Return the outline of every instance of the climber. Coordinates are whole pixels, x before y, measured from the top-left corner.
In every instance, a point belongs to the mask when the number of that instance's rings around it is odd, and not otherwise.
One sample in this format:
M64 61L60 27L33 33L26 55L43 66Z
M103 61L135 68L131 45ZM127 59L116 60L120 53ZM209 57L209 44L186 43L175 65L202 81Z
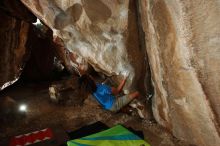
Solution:
M108 86L109 85L103 84L99 84L101 83L96 84L92 77L88 75L84 75L80 77L79 82L80 88L87 91L87 92L92 94L98 102L102 105L104 109L109 110L115 112L119 111L119 110L130 102L134 99L139 96L139 92L138 91L125 95L121 97L116 97L122 90L128 76L127 77L126 75L117 88Z

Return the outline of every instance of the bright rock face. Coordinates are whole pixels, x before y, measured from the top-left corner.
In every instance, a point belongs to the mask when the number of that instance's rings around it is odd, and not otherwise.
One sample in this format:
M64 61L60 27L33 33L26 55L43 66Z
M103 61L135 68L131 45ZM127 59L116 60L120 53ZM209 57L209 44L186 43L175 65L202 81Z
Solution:
M131 87L135 85L137 80L145 73L140 74L144 67L144 53L139 49L138 30L135 12L136 9L134 0L87 0L56 0L52 1L46 0L21 0L33 13L53 30L54 34L62 39L67 49L71 52L76 53L78 56L77 63L86 61L94 67L96 71L100 71L108 75L126 75L129 71L129 78L127 87Z
M220 21L219 17L220 11L220 4L218 0L200 1L202 0L186 0L182 1L178 0L140 0L139 5L143 28L146 36L146 46L150 64L155 94L153 98L153 110L156 120L162 125L171 130L176 137L182 139L200 146L219 146L220 144L219 130L220 116L220 77L220 56Z

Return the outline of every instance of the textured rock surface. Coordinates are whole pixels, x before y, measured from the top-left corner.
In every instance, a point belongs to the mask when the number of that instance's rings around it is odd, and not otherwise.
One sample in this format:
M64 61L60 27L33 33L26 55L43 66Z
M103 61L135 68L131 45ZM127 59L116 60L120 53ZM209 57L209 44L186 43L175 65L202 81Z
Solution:
M33 13L53 30L54 34L61 38L64 42L67 49L71 52L75 53L79 56L77 60L79 63L85 60L94 67L97 71L101 71L108 75L115 75L126 74L128 71L130 74L127 87L135 86L137 81L142 74L144 57L142 52L139 46L138 33L135 8L135 0L123 0L125 1L117 0L62 0L64 1L56 0L52 1L46 0L21 0Z
M0 26L0 50L1 54L0 61L0 90L1 90L8 86L17 80L24 62L26 51L27 53L27 49L25 46L27 39L28 32L29 28L29 24L28 23L21 20L16 19L5 14L4 12L0 11L0 18L5 21L1 21Z
M60 37L54 36L53 43L54 41L54 46L56 54L56 55L58 58L70 73L75 73L73 72L80 74L86 74L84 73L89 72L89 65L82 57L78 55L74 52L71 52L67 49L66 48L64 43Z
M36 16L33 15L19 0L1 0L0 3L0 9L6 13L8 15L13 17L17 19L24 20L28 22L35 22L36 20Z
M220 111L219 102L220 104L220 80L219 76L220 58L219 56L220 52L220 21L219 17L220 11L220 4L218 0L203 1L199 0L186 0L182 1L178 0L140 0L139 4L143 27L146 37L147 51L152 74L153 83L155 90L155 94L153 98L153 110L156 120L161 124L171 130L176 137L186 140L191 143L202 146L216 146L220 145L219 129Z

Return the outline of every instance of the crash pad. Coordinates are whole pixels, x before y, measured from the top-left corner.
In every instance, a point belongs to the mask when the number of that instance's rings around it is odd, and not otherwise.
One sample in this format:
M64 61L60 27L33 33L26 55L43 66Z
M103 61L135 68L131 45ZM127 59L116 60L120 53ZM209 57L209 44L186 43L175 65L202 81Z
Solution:
M117 125L113 127L104 131L100 132L84 137L81 138L68 141L67 144L69 146L109 146L151 146L148 143L124 127L120 125Z

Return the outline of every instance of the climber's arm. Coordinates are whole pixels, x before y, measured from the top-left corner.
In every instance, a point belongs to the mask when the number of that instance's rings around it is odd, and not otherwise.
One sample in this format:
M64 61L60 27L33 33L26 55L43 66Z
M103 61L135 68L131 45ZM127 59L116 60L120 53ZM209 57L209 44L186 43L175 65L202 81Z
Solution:
M112 88L112 94L114 95L118 95L122 90L126 82L127 78L126 76L120 83L118 87L117 88L113 87Z

